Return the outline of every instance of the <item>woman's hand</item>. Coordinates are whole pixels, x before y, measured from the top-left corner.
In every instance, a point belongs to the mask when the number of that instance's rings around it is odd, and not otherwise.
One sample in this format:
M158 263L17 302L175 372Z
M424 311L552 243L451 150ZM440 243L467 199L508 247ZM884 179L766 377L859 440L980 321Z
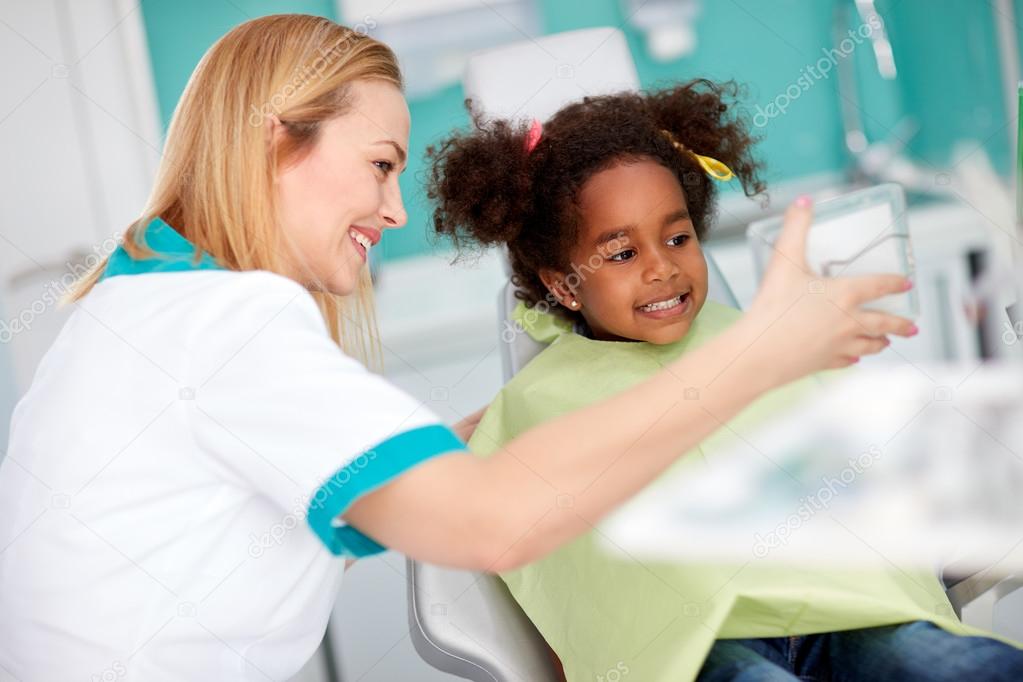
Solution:
M486 405L458 422L451 427L454 432L463 442L467 443L473 434L489 405Z
M854 363L862 356L879 352L889 345L887 335L912 336L918 331L912 321L886 313L861 309L862 304L886 295L908 291L912 282L899 274L828 278L814 274L806 259L806 242L813 215L810 199L803 197L790 206L786 213L784 227L775 247L775 253L767 269L762 286L741 324L746 325L751 345L759 346L760 355L778 372L777 382L784 383L820 370L844 367Z

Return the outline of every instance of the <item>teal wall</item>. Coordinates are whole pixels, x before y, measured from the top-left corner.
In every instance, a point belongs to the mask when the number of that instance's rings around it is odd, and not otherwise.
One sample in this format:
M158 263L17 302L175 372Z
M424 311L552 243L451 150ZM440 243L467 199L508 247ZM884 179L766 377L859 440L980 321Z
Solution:
M150 53L159 106L164 127L168 124L174 109L191 73L207 49L221 36L237 25L252 18L277 13L301 13L336 18L332 0L179 0L142 0L141 5Z
M1006 118L1002 97L994 2L971 0L944 0L940 2L887 0L881 7L891 18L891 36L896 59L903 67L907 78L900 79L901 103L905 113L919 123L919 131L908 147L917 159L939 166L948 163L952 142L972 138L983 145L1002 174L1008 174L1012 155L1009 144L1011 128L1017 120ZM1023 2L1017 0L1014 27L1018 39L1022 40L1019 20L1023 18Z
M887 138L894 124L907 117L917 123L918 132L907 142L911 155L936 168L946 163L954 140L980 140L1001 172L1008 173L1010 125L1003 110L992 6L978 0L879 0L878 7L886 20L900 71L897 85L879 78L868 41L852 53L861 82L860 101L864 126L872 140ZM620 0L539 0L544 33L607 25L620 26L626 31L644 87L701 76L717 80L734 79L747 85L749 107L766 106L792 84L806 66L814 64L831 43L833 6L837 0L705 0L697 25L699 44L692 56L663 64L649 58L641 37L629 27ZM161 112L165 126L191 71L209 45L231 27L251 17L277 12L301 12L337 18L333 0L142 0ZM760 153L767 163L767 183L816 173L843 170L847 165L842 136L837 78L834 71L794 100L784 115L773 118L761 130ZM460 86L455 86L412 102L411 162L401 181L410 217L408 228L390 234L378 248L384 261L415 255L435 247L428 234L429 208L422 188L425 148L454 127L468 124ZM1023 19L1023 1L1017 1L1017 28Z

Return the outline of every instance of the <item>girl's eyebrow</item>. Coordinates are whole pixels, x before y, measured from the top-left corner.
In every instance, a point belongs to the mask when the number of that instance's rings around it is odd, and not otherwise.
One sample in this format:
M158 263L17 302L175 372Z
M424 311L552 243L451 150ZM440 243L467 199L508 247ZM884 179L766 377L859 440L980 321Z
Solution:
M594 246L598 247L619 238L627 236L634 229L634 225L626 225L608 230L600 234L594 242Z
M666 215L664 219L664 226L667 226L673 223L690 219L690 215L687 208L681 208Z

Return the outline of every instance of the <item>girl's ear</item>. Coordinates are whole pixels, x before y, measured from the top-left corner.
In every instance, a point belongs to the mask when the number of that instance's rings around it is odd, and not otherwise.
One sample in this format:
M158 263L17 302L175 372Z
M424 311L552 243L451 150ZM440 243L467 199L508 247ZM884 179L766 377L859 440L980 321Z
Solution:
M580 310L580 303L566 281L566 276L562 273L549 269L540 269L538 273L541 280L550 293L560 304L569 309L575 311Z

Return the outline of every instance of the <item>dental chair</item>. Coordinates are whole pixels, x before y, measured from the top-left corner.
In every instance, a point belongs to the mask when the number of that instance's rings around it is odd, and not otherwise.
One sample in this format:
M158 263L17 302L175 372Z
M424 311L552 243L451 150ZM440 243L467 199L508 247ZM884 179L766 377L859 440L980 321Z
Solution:
M415 649L426 662L441 671L479 682L556 682L560 678L545 642L497 575L448 569L408 560L407 575L410 633ZM470 59L463 83L466 96L488 118L545 120L567 103L587 96L638 89L639 82L624 35L617 29L601 28L567 32L513 44L475 55ZM525 334L514 334L511 343L500 342L504 382L509 380L544 347ZM737 308L737 302L716 264L708 255L709 299ZM517 303L514 284L507 282L498 296L499 337Z

